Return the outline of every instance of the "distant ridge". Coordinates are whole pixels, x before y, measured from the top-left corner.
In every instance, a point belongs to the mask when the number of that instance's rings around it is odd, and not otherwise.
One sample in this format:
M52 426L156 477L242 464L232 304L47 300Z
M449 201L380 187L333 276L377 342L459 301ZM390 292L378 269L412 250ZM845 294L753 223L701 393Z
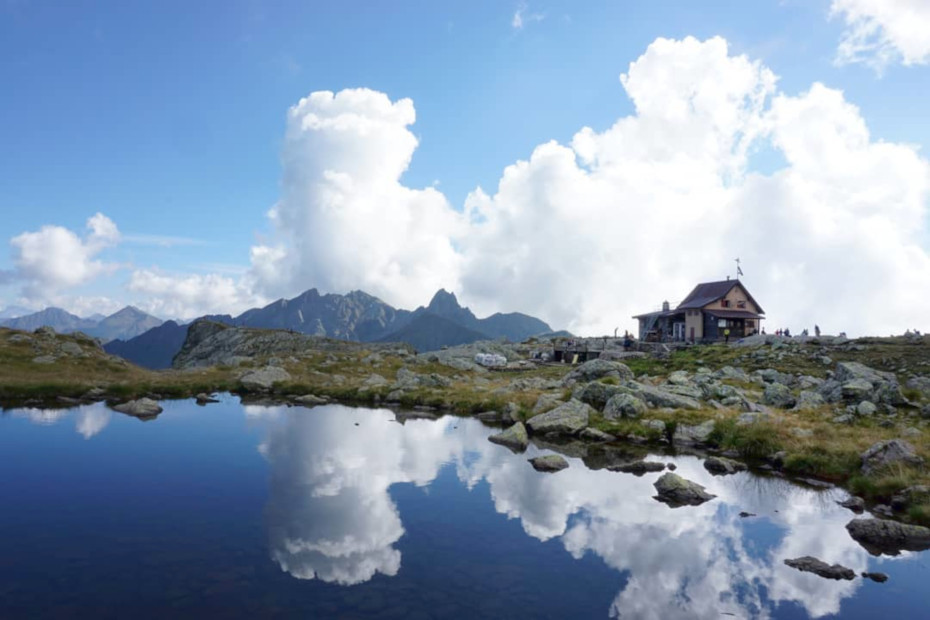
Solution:
M361 291L353 291L346 294L323 294L313 288L291 299L280 299L263 307L249 310L236 317L220 316L202 317L233 326L291 330L305 334L352 341L369 342L406 342L421 352L483 340L506 339L512 341L522 341L529 337L552 333L552 327L535 317L520 313L495 314L480 320L470 310L459 303L454 293L440 288L427 305L412 311L394 308L376 297ZM189 325L170 321L137 336L113 341L105 347L107 351L149 368L167 368L183 344Z
M50 327L61 333L70 333L81 331L91 336L99 338L105 342L118 338L130 339L162 324L161 320L132 306L128 306L98 321L92 318L82 318L67 312L60 308L50 307L38 312L0 322L0 326L27 331L32 331L44 326Z

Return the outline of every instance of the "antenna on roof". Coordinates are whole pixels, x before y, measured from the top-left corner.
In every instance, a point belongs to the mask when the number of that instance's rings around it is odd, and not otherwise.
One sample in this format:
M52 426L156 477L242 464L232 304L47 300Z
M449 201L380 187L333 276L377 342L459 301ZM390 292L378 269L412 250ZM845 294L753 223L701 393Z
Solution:
M742 277L743 273L740 266L741 260L737 257L735 260L737 267L737 280L741 275Z

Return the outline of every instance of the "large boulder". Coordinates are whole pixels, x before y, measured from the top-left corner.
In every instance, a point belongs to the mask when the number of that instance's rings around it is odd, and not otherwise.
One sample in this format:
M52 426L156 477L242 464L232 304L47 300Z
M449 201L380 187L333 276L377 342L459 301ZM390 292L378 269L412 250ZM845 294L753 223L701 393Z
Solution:
M821 560L810 556L805 556L795 559L788 559L784 560L785 564L800 571L813 573L825 578L837 580L851 580L855 578L855 573L853 570L838 564L829 565Z
M574 435L588 426L589 418L594 411L590 406L576 399L572 399L550 411L530 418L526 425L533 434L542 434L553 433L565 435Z
M687 505L699 505L712 499L716 496L707 492L704 487L694 482L685 479L668 471L653 484L657 491L656 499L674 508Z
M855 540L872 555L898 555L902 550L913 551L921 551L930 548L930 528L902 523L895 521L871 518L856 518L845 526L851 537Z
M631 370L623 363L598 358L598 359L589 360L573 370L563 379L562 384L565 386L571 386L578 382L588 382L607 377L611 377L621 381L632 380L634 375Z
M603 409L610 398L619 393L626 390L618 386L606 384L599 381L595 381L583 385L574 391L573 397L586 403L598 410Z
M878 472L891 465L900 464L919 466L923 464L923 459L916 454L912 445L903 439L893 439L875 443L871 447L861 454L862 472L867 475Z
M892 405L900 405L906 402L897 379L893 373L875 370L858 362L839 362L834 373L834 380L842 384L841 393L845 398L856 401L866 399L876 403L882 403ZM862 395L861 391L867 383L870 387L868 394Z
M526 428L522 422L516 422L512 426L500 433L488 437L488 440L494 443L502 445L517 451L524 451L528 445L529 441Z
M672 442L677 445L699 445L705 443L715 429L715 423L713 420L707 420L700 424L694 425L676 424Z
M786 385L779 383L770 383L765 386L763 397L763 403L769 406L775 407L783 409L788 409L796 405L797 400Z
M700 402L697 399L670 392L666 390L638 382L631 381L624 385L637 396L651 405L655 407L665 407L675 409L687 409L696 410L701 408Z
M119 412L137 417L144 418L153 417L159 414L163 411L162 407L154 400L147 398L141 398L141 399L129 401L125 403L119 404L112 408Z
M603 415L605 419L614 420L621 418L640 418L647 410L647 404L639 398L631 394L621 393L613 396L608 400L603 410Z
M285 369L275 366L267 366L260 369L251 370L245 373L240 379L242 386L248 390L259 391L267 391L271 389L275 383L285 382L291 380L291 376Z

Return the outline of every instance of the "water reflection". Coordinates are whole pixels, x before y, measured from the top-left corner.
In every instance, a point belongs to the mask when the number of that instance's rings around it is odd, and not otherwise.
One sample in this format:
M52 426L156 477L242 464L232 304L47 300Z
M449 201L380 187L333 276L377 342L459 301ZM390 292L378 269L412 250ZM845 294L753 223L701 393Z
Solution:
M55 425L73 413L76 431L87 440L99 433L109 424L112 414L111 410L102 402L66 409L51 409L29 408L14 410L14 416L27 418L34 424L45 426Z
M272 558L286 571L298 578L352 584L368 581L376 574L395 575L401 569L402 556L394 546L404 533L402 519L387 490L394 483L430 484L444 464L453 463L459 479L470 488L486 480L497 512L519 519L525 534L542 541L556 538L575 559L591 552L628 577L605 613L615 617L658 618L719 618L722 612L742 617L768 617L780 601L796 601L814 618L839 612L841 602L862 586L862 581L834 582L784 566L783 559L812 554L829 563L838 562L859 572L867 567L868 556L842 527L853 516L833 503L842 493L807 490L776 478L763 479L745 473L723 478L710 476L696 457L677 457L679 474L703 485L719 498L700 506L673 510L653 499L655 474L642 477L586 468L580 458L569 458L572 467L555 475L537 474L525 460L541 451L531 446L526 455L516 455L485 440L491 430L469 419L412 420L401 426L390 412L329 406L313 409L252 408L251 414L270 424L260 449L271 465L271 488L266 512ZM768 536L752 535L752 527L765 527ZM760 515L752 520L738 517L742 510Z

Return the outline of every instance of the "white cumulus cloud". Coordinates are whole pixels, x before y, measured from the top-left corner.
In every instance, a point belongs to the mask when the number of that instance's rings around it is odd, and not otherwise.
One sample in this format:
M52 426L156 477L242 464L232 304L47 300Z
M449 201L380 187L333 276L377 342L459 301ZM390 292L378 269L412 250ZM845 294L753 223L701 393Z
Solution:
M930 3L925 0L833 0L830 15L843 18L846 26L837 50L836 62L840 64L863 63L871 66L880 73L888 64L899 61L905 65L927 64L930 60Z
M100 212L88 219L86 226L88 232L82 237L67 228L51 225L41 227L38 231L22 233L11 240L14 268L12 279L23 282L23 294L27 299L39 301L53 299L61 290L81 285L103 274L112 272L117 266L103 261L96 257L105 249L118 243L120 239L120 233L114 222Z
M312 93L290 109L282 156L283 166L282 197L269 214L278 236L275 243L252 248L253 272L261 292L273 297L291 294L316 286L328 291L344 292L357 287L393 303L408 306L420 303L441 287L456 288L460 258L452 241L463 220L435 188L411 189L401 184L399 179L408 166L418 141L408 128L415 120L414 104L408 98L392 102L385 94L366 89L349 89L335 94L326 91Z
M913 146L874 140L858 109L839 91L817 83L798 95L779 92L773 71L743 55L732 55L722 37L701 41L689 37L682 40L656 39L619 80L636 109L602 132L582 127L568 144L547 142L504 170L495 192L475 188L460 213L435 188L411 189L399 182L418 142L407 127L416 119L412 102L367 90L313 93L290 110L285 144L283 195L269 216L278 234L275 242L252 248L252 277L264 295L295 294L311 286L339 292L360 288L406 308L422 303L440 286L455 290L481 314L510 309L537 314L557 327L584 333L610 333L616 326L632 326L631 315L683 298L696 282L719 279L734 271L733 258L743 258L746 284L768 313L771 328L787 326L797 331L816 322L831 332L886 333L920 325L930 313L930 257L925 246L930 167ZM761 152L785 162L773 174L753 172L753 159ZM889 299L899 300L895 312L887 312Z
M252 293L249 289L246 281L213 274L202 275L198 274L177 275L164 273L151 269L138 269L131 274L128 288L131 292L145 295L145 301L139 302L140 307L149 312L161 317L191 318L208 314L238 314L249 308L266 303L265 299Z

